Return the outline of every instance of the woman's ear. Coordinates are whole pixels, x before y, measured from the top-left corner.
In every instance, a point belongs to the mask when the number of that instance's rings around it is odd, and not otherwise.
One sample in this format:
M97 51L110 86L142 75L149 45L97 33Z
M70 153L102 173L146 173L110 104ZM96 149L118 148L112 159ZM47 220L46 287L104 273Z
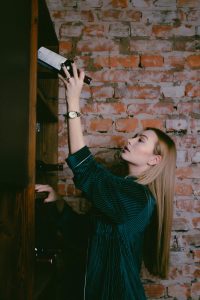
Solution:
M159 164L162 160L162 156L160 155L153 155L153 157L149 160L147 164L150 166L153 166Z

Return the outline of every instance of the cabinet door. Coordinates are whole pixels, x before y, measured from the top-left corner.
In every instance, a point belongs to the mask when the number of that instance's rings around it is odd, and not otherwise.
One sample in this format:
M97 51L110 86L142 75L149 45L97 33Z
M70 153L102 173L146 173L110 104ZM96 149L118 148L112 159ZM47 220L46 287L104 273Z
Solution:
M33 300L34 257L34 209L35 149L36 92L37 50L37 0L28 1L22 0L22 1L3 2L3 12L1 18L3 33L1 36L1 49L3 53L1 63L1 88L0 92L1 96L0 107L0 138L1 142L0 153L0 163L1 167L0 180L0 289L0 299L27 300ZM9 19L7 13L4 13L9 11Z
M18 1L6 2L5 1L2 16L4 21L1 28L4 28L1 38L1 54L1 83L0 98L1 96L0 119L1 124L0 129L0 139L1 143L0 152L0 164L1 168L0 177L0 185L25 186L28 182L28 150L29 114L29 106L30 84L29 86L30 74L31 44L30 36L31 30L31 1L22 0L19 5ZM4 20L4 15L7 17L6 11L9 11L9 19Z

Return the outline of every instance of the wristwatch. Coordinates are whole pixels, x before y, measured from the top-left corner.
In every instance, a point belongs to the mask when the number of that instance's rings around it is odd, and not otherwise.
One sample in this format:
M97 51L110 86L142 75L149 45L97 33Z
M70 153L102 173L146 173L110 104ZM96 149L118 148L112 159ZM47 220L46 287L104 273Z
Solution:
M71 111L67 112L64 116L69 119L73 119L77 117L80 117L81 115L81 113L76 111Z

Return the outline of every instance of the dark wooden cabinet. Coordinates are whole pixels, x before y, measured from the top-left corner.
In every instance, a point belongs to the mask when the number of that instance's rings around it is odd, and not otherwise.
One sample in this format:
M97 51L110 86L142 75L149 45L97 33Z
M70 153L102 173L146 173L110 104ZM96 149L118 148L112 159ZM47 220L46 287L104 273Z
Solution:
M38 175L36 168L36 161L41 160L46 163L57 164L57 103L58 79L46 72L38 69L37 62L37 50L41 45L58 50L58 43L48 11L45 0L37 0L27 1L4 2L4 12L9 11L9 22L6 14L1 19L3 31L1 48L2 58L1 69L0 136L1 143L0 152L0 163L1 167L0 180L0 300L28 300L37 299L34 286L36 269L35 260L35 214L36 210L35 203L35 181L40 180L44 183L49 183L55 186L57 181L57 173Z

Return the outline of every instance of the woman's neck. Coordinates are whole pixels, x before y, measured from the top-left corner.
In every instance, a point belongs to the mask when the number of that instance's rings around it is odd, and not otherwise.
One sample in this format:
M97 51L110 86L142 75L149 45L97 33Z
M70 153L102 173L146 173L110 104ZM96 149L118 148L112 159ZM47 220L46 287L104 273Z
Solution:
M141 167L133 165L128 165L128 174L129 176L138 177L145 171L148 169L148 166L143 166Z

